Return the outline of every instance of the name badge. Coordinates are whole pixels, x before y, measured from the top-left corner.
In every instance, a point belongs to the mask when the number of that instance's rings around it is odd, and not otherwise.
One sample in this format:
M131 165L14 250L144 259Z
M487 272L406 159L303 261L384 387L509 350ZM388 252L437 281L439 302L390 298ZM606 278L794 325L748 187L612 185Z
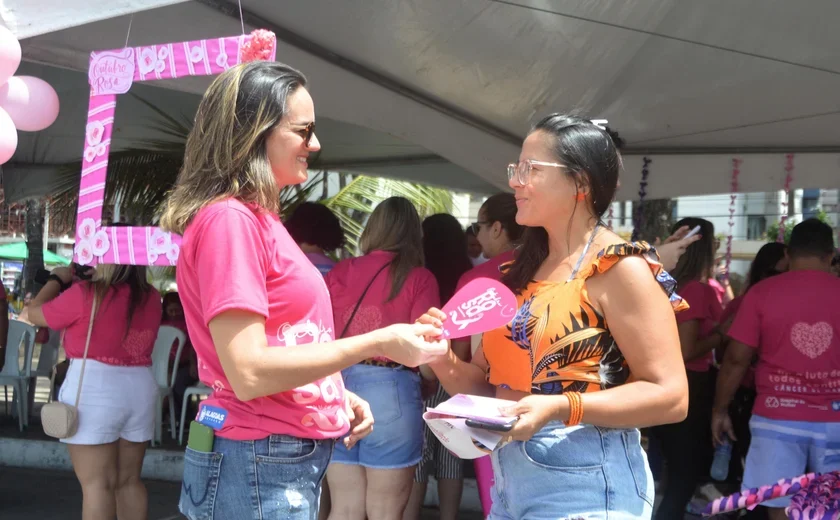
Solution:
M206 405L202 405L201 409L196 420L199 423L209 427L215 430L220 430L224 424L227 415L227 411L217 407Z

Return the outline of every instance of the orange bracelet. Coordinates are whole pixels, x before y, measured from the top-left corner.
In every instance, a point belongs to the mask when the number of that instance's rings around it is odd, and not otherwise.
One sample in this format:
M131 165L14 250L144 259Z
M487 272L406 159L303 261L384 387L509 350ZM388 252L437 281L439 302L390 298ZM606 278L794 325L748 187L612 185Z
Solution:
M564 392L564 394L568 399L570 407L570 411L569 418L566 422L566 426L574 426L580 424L583 417L583 411L581 394L577 392Z

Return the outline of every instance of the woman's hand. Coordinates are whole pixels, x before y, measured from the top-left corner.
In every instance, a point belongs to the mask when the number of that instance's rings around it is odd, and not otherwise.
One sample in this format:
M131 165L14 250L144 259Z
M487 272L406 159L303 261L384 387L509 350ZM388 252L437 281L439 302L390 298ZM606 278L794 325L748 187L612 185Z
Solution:
M409 367L415 367L425 364L447 354L448 350L448 341L439 339L443 332L439 326L423 323L408 324L395 324L381 330L385 333L382 355L396 362Z
M689 231L689 226L682 226L662 243L657 238L655 246L665 270L669 271L675 268L681 256L686 251L687 247L701 238L700 233L688 238L684 238Z
M34 325L30 320L29 315L29 311L27 307L24 307L23 309L16 319L20 321L29 325Z
M443 322L447 320L447 315L439 309L433 307L429 309L429 311L421 316L415 321L418 323L432 325L436 327L441 328Z
M519 416L518 420L504 438L507 441L515 440L526 441L530 439L550 421L555 420L562 420L568 417L568 400L562 396L548 395L530 395L523 398L513 405L500 410L504 416Z
M374 419L369 404L354 393L345 390L345 410L350 421L350 429L348 435L342 440L345 446L349 451L360 440L372 432L374 424Z

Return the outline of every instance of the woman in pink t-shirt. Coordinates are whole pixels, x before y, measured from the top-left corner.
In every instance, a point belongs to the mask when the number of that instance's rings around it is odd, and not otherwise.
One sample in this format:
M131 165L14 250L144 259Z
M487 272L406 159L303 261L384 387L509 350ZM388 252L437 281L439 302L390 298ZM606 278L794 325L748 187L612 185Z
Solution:
M201 405L193 431L202 432L201 442L188 443L184 459L183 483L179 509L190 519L272 518L309 519L317 515L320 484L338 437L350 446L369 433L373 422L367 403L345 390L339 370L381 354L413 367L446 353L446 342L425 340L443 333L439 327L399 324L336 342L330 298L323 278L297 245L279 219L280 189L306 182L309 156L320 149L315 129L314 105L303 74L281 63L258 61L235 66L216 78L203 97L186 144L184 163L161 220L163 228L183 235L176 276L190 337L197 356L199 379L214 390Z
M74 469L83 491L83 519L113 518L120 512L120 518L146 518L148 505L145 487L139 478L148 441L153 438L157 386L151 370L151 356L161 320L161 294L148 284L144 266L99 265L91 281L73 280L73 271L66 267L54 269L48 282L21 315L21 320L43 327L64 331L64 350L71 363L58 398L63 403L75 406L80 380L82 385L78 407L78 427L75 434L60 441L67 443ZM96 305L83 381L81 370L94 299Z
M662 502L656 514L657 519L666 520L682 517L694 491L703 476L708 474L711 457L710 423L713 386L712 374L710 370L713 349L719 347L723 337L718 327L722 309L714 289L705 282L714 262L714 228L711 222L697 218L686 218L677 223L674 229L701 226L700 239L689 246L671 273L678 283L677 293L689 304L689 309L676 314L681 347L689 383L689 406L687 418L680 423L663 425L652 428L652 433L659 442L666 464L667 482Z
M329 208L322 204L311 202L302 202L294 211L284 224L292 237L316 268L325 276L336 263L327 253L333 253L344 246L345 240L344 232L339 219Z
M327 474L332 501L331 518L369 518L373 520L401 517L409 497L415 468L422 456L424 426L422 418L423 406L420 384L421 375L388 357L372 357L342 371L347 388L369 402L373 413L378 419L375 431L351 449L337 445ZM420 218L411 202L401 197L392 197L379 204L369 218L360 240L363 256L339 262L325 278L333 302L333 314L341 337L357 336L394 323L413 322L425 312L429 304L440 306L437 282L431 272L424 268L423 242Z

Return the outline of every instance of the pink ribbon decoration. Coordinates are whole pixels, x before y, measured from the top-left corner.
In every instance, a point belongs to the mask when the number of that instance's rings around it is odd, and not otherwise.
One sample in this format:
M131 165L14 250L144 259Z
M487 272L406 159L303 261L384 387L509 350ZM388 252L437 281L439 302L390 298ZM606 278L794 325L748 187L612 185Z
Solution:
M785 170L786 174L784 186L784 190L786 194L786 198L784 202L782 202L782 214L780 219L778 236L777 237L777 242L784 243L785 239L785 224L788 217L788 205L791 197L790 190L793 178L794 164L794 160L795 154L789 152L786 156L786 161Z
M705 517L746 508L751 509L762 502L798 493L809 485L819 474L810 473L791 479L782 479L771 485L767 485L756 488L746 489L734 494L717 499L710 503L702 513Z
M732 256L732 246L734 226L735 225L734 214L736 209L737 193L739 189L738 179L740 172L741 159L732 158L732 170L731 189L729 215L729 233L727 239L725 260L726 278L729 279L729 274Z
M793 495L790 505L785 509L790 519L797 520L840 520L840 472L830 472L818 476L810 481L808 485Z

